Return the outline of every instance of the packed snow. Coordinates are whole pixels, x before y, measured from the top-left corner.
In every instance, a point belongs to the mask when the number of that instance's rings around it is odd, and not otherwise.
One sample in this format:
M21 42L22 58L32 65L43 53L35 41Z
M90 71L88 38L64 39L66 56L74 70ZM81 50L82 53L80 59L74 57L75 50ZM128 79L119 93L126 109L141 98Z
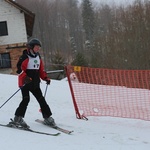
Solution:
M50 85L48 87L46 95L46 99L51 108L53 113L53 117L58 125L69 130L75 130L71 135L69 135L62 133L57 137L37 134L10 128L0 127L0 146L2 150L20 150L42 150L82 150L150 150L150 122L142 120L110 117L88 117L88 121L77 119L75 113L71 95L68 83L66 79L60 81L52 80ZM39 111L39 106L35 98L31 94L31 98L24 120L30 125L31 129L44 132L53 133L57 133L57 131L41 124L35 122L35 119L42 119L42 115ZM0 93L0 106L6 102L18 89L17 82L17 75L8 75L0 74ZM4 106L0 108L0 124L7 124L10 119L14 117L14 113L19 104L21 100L21 93L19 90ZM44 81L41 82L41 87L43 94L45 93L46 85Z

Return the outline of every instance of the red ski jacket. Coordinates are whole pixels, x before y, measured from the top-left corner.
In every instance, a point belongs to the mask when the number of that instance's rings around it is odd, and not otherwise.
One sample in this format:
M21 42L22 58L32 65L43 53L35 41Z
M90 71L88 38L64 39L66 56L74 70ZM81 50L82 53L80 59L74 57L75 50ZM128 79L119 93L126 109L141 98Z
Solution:
M24 84L24 80L26 76L30 77L32 80L30 84L29 82L28 86L32 87L30 88L34 88L39 87L40 79L45 80L46 80L47 76L46 72L44 71L44 67L43 62L41 58L39 53L34 54L34 55L29 52L31 51L25 50L24 50L22 55L19 59L18 63L17 64L17 73L19 74L18 77L18 83L19 87L22 87Z

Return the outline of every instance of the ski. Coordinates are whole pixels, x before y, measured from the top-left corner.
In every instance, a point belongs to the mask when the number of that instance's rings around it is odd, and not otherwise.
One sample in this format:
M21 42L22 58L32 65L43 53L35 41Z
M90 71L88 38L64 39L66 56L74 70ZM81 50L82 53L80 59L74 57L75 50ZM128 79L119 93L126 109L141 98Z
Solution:
M70 134L74 131L67 130L57 126L52 127L45 124L44 123L44 121L39 119L34 120L39 123L43 124L51 128L55 129L66 134Z
M40 134L52 136L57 136L61 134L59 133L55 133L53 134L54 133L49 133L37 131L33 130L29 128L24 128L19 126L11 125L13 124L9 125L11 124L3 125L5 124L0 124L0 126L5 127L16 129L30 132Z

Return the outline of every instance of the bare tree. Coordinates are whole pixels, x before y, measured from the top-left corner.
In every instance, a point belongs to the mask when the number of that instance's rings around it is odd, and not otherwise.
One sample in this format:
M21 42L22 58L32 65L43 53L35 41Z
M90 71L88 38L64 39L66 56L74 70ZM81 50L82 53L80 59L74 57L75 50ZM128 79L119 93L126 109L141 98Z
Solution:
M124 69L149 69L149 55L150 43L149 45L150 37L150 2L147 1L141 2L139 0L132 4L125 7L121 6L116 6L102 5L98 6L93 9L94 13L95 23L94 31L92 29L92 33L91 39L93 42L94 47L93 54L89 53L85 53L85 33L83 29L83 16L82 18L83 7L79 6L77 0L33 0L29 1L19 0L15 0L19 3L26 7L32 11L36 14L33 37L39 38L42 42L44 60L45 60L46 67L48 70L52 60L53 54L58 51L62 54L65 61L64 63L71 63L74 59L80 53L85 56L86 55L89 59L93 61L92 65L96 67Z

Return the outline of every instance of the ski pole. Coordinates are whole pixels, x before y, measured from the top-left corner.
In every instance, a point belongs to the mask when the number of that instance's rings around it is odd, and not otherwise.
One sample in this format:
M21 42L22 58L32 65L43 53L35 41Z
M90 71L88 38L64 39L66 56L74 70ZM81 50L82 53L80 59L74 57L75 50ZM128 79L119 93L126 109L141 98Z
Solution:
M46 97L47 89L48 88L48 84L47 83L44 95L44 99Z
M47 83L44 95L44 99L46 96L47 91L48 85ZM40 107L39 112L42 112Z
M13 96L17 93L19 92L17 91L20 91L25 85L25 84L21 87L11 96L0 106L0 110Z

